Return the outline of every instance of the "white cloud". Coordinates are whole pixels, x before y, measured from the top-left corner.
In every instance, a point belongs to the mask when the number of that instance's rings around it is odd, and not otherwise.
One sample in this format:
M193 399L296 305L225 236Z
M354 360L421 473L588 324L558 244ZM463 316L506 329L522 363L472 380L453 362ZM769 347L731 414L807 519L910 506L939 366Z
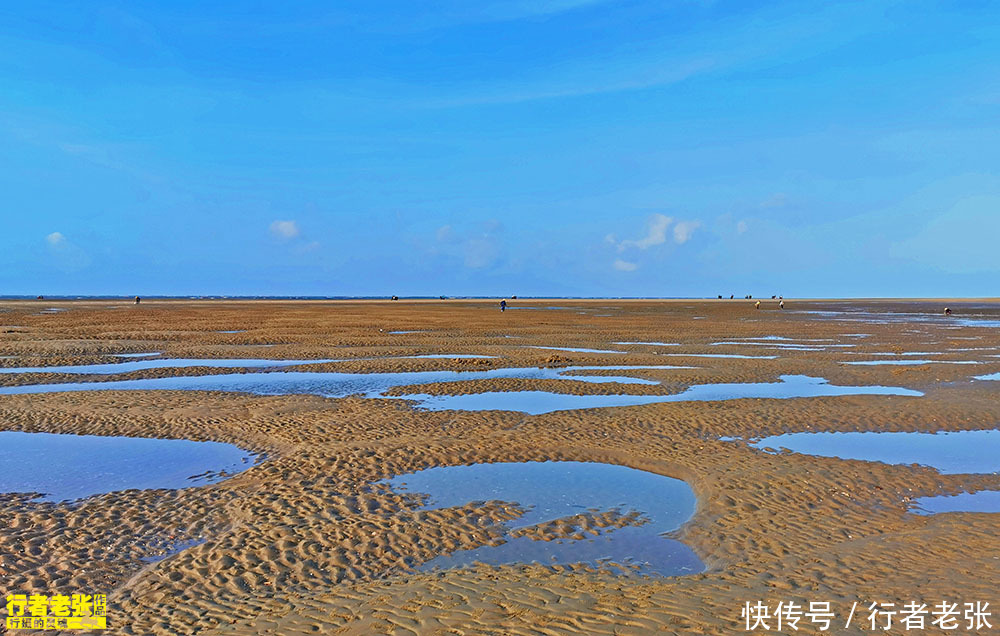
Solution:
M90 265L91 259L85 250L76 245L60 232L56 231L46 235L44 240L48 246L51 259L57 268L66 272L80 271Z
M321 245L319 241L312 241L301 245L297 247L295 251L300 254L304 254L312 252L320 248Z
M662 214L654 214L649 221L647 234L642 238L635 240L628 239L621 241L618 245L618 251L621 252L629 247L633 247L643 250L653 246L663 244L666 240L666 236L667 230L673 219Z
M278 238L285 240L291 239L299 236L300 230L297 224L294 220L275 220L270 226L270 230L271 234Z
M787 194L783 193L775 193L760 203L760 208L776 208L783 207L789 204L789 198Z
M515 20L527 17L550 15L558 14L593 5L605 3L610 0L519 0L513 1L507 0L503 2L488 3L479 10L483 19L492 20Z
M449 241L454 238L454 233L453 229L451 225L444 225L439 228L436 232L436 237L439 242L445 242Z
M669 64L659 59L605 63L593 59L578 68L562 68L550 72L550 76L513 83L493 83L472 88L461 94L442 100L433 100L421 103L427 107L442 108L497 104L513 104L541 100L570 98L598 94L632 91L677 84L689 78L716 70L718 65L712 57L684 59Z
M676 221L671 217L657 213L649 218L646 235L638 239L628 239L617 242L614 234L608 234L605 238L605 242L616 245L619 253L623 252L627 249L632 248L643 250L666 243L668 238L668 233L673 223L673 240L678 244L683 244L690 240L696 230L703 225L699 220Z
M638 266L636 263L625 261L621 259L616 259L613 264L614 269L625 272L635 271Z
M674 229L674 239L676 243L681 244L685 243L690 239L697 228L701 226L701 222L696 220L694 221L681 221L675 224Z
M487 237L482 238L475 238L467 240L463 245L464 257L464 262L466 267L472 269L479 269L492 265L499 255L499 250L495 242Z
M503 232L503 225L498 219L487 219L480 221L459 221L454 224L445 224L434 230L433 239L428 238L427 243L422 246L429 254L460 260L466 268L475 270L494 267L503 262L505 255Z
M746 221L740 220L736 226L736 230L738 234L744 234L748 229L748 225Z

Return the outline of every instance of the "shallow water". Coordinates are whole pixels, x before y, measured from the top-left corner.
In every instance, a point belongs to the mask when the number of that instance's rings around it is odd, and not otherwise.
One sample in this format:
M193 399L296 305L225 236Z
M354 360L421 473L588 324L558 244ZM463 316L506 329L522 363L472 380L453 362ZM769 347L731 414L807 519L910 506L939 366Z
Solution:
M933 514L951 512L969 512L1000 513L1000 491L981 491L974 493L961 493L957 495L949 495L922 497L914 500L915 507L912 511L918 514Z
M1000 327L1000 320L971 319L959 319L959 324L963 326L986 327Z
M611 344L624 345L637 345L660 346L680 346L680 343L657 342L655 341L622 341L618 342L614 342Z
M784 340L782 341L729 341L713 342L709 344L712 346L758 346L767 348L810 351L822 351L831 348L848 348L855 347L855 344L811 343L798 343Z
M422 354L420 355L400 356L396 356L396 358L405 359L477 359L494 359L498 356L475 354Z
M140 560L146 563L155 563L175 555L189 548L197 546L205 543L208 539L202 538L193 539L178 541L171 543L164 549L162 549L151 555L140 557Z
M134 353L112 354L116 357L121 358L140 358L158 356L162 354L162 352L150 352L148 353Z
M977 430L935 433L901 432L799 432L767 437L750 443L757 448L786 448L797 453L827 457L898 464L920 464L934 468L944 474L993 473L1000 471L1000 430Z
M244 333L246 330L220 330L216 333L226 334Z
M592 511L618 510L622 515L636 510L647 523L603 530L599 536L587 535L585 539L562 539L555 541L537 541L527 537L506 537L506 543L495 547L487 546L440 556L426 563L421 569L446 568L481 562L492 564L538 562L543 564L562 563L587 563L595 565L602 559L638 565L647 573L674 575L700 572L705 568L696 555L683 543L659 535L679 527L693 515L696 501L692 490L685 482L648 472L616 465L581 462L525 462L484 464L432 468L412 474L398 476L386 481L397 492L425 493L431 495L427 509L455 507L476 501L505 501L529 509L520 517L505 523L512 530Z
M536 415L555 411L689 401L717 401L748 398L782 399L810 397L872 394L922 397L921 392L898 387L874 386L841 386L828 384L825 379L796 375L783 375L778 383L739 383L694 385L680 393L669 395L578 395L540 391L494 392L460 395L442 395L412 394L395 397L416 401L418 410L458 410L469 411L492 410L516 411Z
M731 346L761 346L769 349L799 351L811 351L815 352L828 350L825 347L812 345L786 344L758 342L712 342L710 346L718 346L722 345Z
M0 493L44 492L43 501L57 501L83 498L97 494L130 489L176 489L202 485L220 480L221 476L208 474L225 471L230 476L253 466L253 458L250 453L230 444L184 440L13 432L0 432Z
M874 324L888 324L900 322L918 322L943 326L947 328L976 327L1000 327L1000 321L990 314L983 314L963 316L910 312L873 312L862 310L795 310L790 313L808 314L841 320L866 322Z
M0 394L63 392L98 390L215 390L273 395L292 394L315 394L327 397L343 397L360 393L373 398L389 388L408 385L501 378L573 380L594 383L659 384L657 381L625 376L571 375L579 371L623 370L686 369L691 367L668 365L640 365L636 366L590 366L506 368L481 371L439 371L376 373L302 372L272 372L202 376L187 376L79 383L63 383L0 387Z
M855 351L843 352L847 354L859 355L882 356L914 356L918 355L922 356L937 355L944 355L945 351L939 351L935 352L931 351L915 352L875 352Z
M531 348L540 349L573 352L596 353L601 354L623 354L628 352L615 350L606 350L582 348L564 347L540 346L528 345L527 348Z
M669 353L660 355L683 357L723 358L746 359L777 359L779 356L760 356L736 354L716 354L694 353Z
M991 380L1000 381L1000 372L996 372L998 373L986 374L987 375L974 376L974 379L981 380Z
M811 343L824 342L832 342L833 340L829 338L797 338L774 335L770 335L766 336L762 336L739 338L733 338L733 340L744 341L768 341L791 342L807 342Z
M859 366L876 366L883 365L906 366L911 366L929 364L981 364L977 361L936 360L926 359L917 359L895 360L888 360L850 361L841 362L841 364Z
M338 361L329 359L309 360L229 359L204 359L167 358L154 360L138 360L130 362L40 367L20 367L0 368L0 374L33 373L101 374L102 375L124 373L147 369L164 368L211 367L220 368L258 368L295 366L309 364L318 364Z
M371 398L414 400L416 408L427 410L506 410L537 414L561 410L639 405L664 402L725 400L745 398L788 398L868 394L922 396L921 392L899 387L829 385L825 379L798 375L784 375L776 383L740 383L695 385L676 395L579 395L539 391L488 392L465 395L410 394L399 396L387 396L382 394L391 387L447 382L503 378L573 380L584 382L657 385L658 381L626 376L568 375L574 371L605 370L683 369L691 367L651 365L647 366L577 366L558 368L508 368L483 371L443 371L380 373L273 372L154 378L100 382L46 384L0 387L0 394L19 394L105 390L212 390L270 395L312 394L335 398L358 394Z

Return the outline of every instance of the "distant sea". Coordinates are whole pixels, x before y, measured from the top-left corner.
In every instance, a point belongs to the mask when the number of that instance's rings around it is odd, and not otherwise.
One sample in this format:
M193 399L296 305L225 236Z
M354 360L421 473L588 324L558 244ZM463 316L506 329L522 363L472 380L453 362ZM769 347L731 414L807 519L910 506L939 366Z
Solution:
M139 295L144 299L211 300L388 300L393 296L296 296L188 295ZM628 296L519 296L517 300L544 300L554 299L563 300L597 300L660 299L683 300L698 300L716 297ZM43 295L44 300L132 300L136 295ZM37 300L37 295L0 295L0 300ZM459 299L504 298L498 295L479 295L477 296L443 296L448 300ZM439 296L398 296L402 300L430 300L442 298Z

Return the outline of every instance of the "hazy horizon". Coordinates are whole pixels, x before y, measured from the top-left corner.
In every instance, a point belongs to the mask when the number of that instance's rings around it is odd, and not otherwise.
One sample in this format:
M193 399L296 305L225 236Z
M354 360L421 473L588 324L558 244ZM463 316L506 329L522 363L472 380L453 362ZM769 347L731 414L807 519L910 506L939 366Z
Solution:
M396 295L397 300L484 300L491 301L505 299L509 302L526 301L622 300L677 301L745 301L744 296L719 298L715 296L556 296L552 295L528 296L508 295L475 294L471 295L411 295ZM147 300L304 300L390 300L394 296L386 295L238 295L215 294L156 294L152 295L139 295L140 299ZM1000 303L999 296L974 296L958 297L936 296L915 297L911 296L831 296L827 297L783 297L787 301L815 302L834 301L897 301L904 302L939 301ZM130 301L136 296L128 294L4 295L0 293L0 300L64 301L79 300L119 300ZM752 295L752 300L778 301L768 295Z

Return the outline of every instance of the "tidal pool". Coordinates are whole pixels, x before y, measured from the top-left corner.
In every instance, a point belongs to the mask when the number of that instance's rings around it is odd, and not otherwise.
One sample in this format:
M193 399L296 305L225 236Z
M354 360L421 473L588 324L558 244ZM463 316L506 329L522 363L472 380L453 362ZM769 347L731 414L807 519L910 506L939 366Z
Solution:
M829 338L797 338L774 335L770 335L764 336L738 338L733 338L733 340L742 341L767 341L790 342L807 342L811 343L824 342L832 342L833 340Z
M476 359L495 359L496 356L476 354L420 354L422 355L397 356L397 358L404 359Z
M771 340L767 341L723 341L710 343L711 346L757 346L776 349L815 351L820 351L831 348L848 348L855 347L855 344L841 344L810 342L809 343L799 342L792 342L788 340Z
M0 394L64 392L99 390L212 390L277 395L302 393L334 397L363 394L369 397L376 397L389 388L408 385L501 378L571 380L594 383L648 384L655 385L657 381L627 376L573 375L582 371L624 370L685 369L692 367L670 365L639 365L635 366L590 366L505 368L480 371L440 371L373 373L303 372L272 372L202 376L187 376L79 383L61 383L0 387Z
M717 354L695 353L670 353L668 354L660 354L662 355L680 357L692 357L715 358L751 359L777 359L779 356L760 356L736 354Z
M619 341L612 344L623 345L635 345L658 346L680 346L680 343L673 343L653 341Z
M1000 322L994 314L972 314L964 316L946 315L935 313L905 312L875 312L864 310L793 310L788 313L809 314L827 318L849 321L856 321L877 324L890 324L900 322L917 322L937 325L949 328L974 327L1000 327Z
M424 493L431 497L425 509L450 508L477 501L504 501L527 509L523 515L506 523L505 543L498 546L486 546L439 556L425 563L420 569L448 568L480 562L496 565L511 563L537 562L543 564L585 563L595 565L605 560L638 566L641 572L668 576L701 572L705 567L690 548L681 542L660 536L684 524L694 514L696 501L692 490L685 482L645 471L610 464L560 461L480 464L468 466L437 467L385 480L396 492ZM584 534L584 539L563 538L548 542L509 534L548 522L588 513L597 514L614 510L622 515L638 513L632 523L619 528L595 529L599 535Z
M251 454L231 444L183 440L16 432L0 431L0 493L44 493L42 501L58 501L78 499L104 493L132 489L177 489L213 483L251 467L255 461Z
M973 430L935 433L907 432L800 432L783 434L752 441L751 445L757 448L784 448L802 454L895 464L919 464L931 467L944 474L994 473L1000 471L1000 430Z
M660 366L575 366L559 368L508 368L483 371L443 371L380 373L274 372L155 378L101 382L44 384L0 387L0 394L19 394L105 390L213 390L267 395L312 394L335 398L359 394L369 398L414 400L416 408L427 410L499 410L518 411L534 415L553 411L687 401L709 401L748 398L770 398L775 399L868 394L922 396L920 391L888 386L842 386L829 384L825 379L799 375L784 375L775 383L737 383L694 385L680 393L667 395L581 395L539 391L486 392L464 395L442 395L412 394L388 396L383 393L392 387L445 382L503 378L573 380L584 382L657 385L658 381L626 376L568 375L573 372L595 370L685 369L691 367Z
M961 493L957 495L947 495L923 497L914 500L915 507L912 511L918 514L933 514L951 512L969 512L1000 513L1000 491L981 491L974 493Z
M73 365L38 367L20 367L0 368L0 374L31 373L103 374L101 375L124 373L141 370L159 368L215 367L216 368L252 368L292 366L327 363L338 361L329 359L307 360L229 359L179 359L139 360L128 362L81 365Z
M528 348L531 348L572 352L594 353L603 354L623 354L628 352L615 350L606 350L582 348L545 346L537 346L529 345Z
M928 359L913 359L899 360L891 359L889 360L849 361L843 362L840 364L859 366L879 366L883 365L904 366L914 366L928 364L981 364L977 361L934 360Z
M799 375L782 375L777 383L730 383L694 385L679 393L668 395L642 395L626 394L604 395L580 395L541 391L489 392L460 395L443 395L411 394L393 397L416 401L420 410L456 410L471 411L492 410L515 411L536 415L555 411L689 401L717 401L748 398L780 399L833 396L875 394L921 397L921 392L899 387L879 386L842 386L829 384L825 379Z
M769 349L801 351L825 351L826 347L821 346L798 344L786 344L762 342L715 342L709 344L713 346L760 346Z
M877 352L855 351L844 352L845 353L853 355L886 356L920 356L943 355L947 352L941 351L906 352Z

